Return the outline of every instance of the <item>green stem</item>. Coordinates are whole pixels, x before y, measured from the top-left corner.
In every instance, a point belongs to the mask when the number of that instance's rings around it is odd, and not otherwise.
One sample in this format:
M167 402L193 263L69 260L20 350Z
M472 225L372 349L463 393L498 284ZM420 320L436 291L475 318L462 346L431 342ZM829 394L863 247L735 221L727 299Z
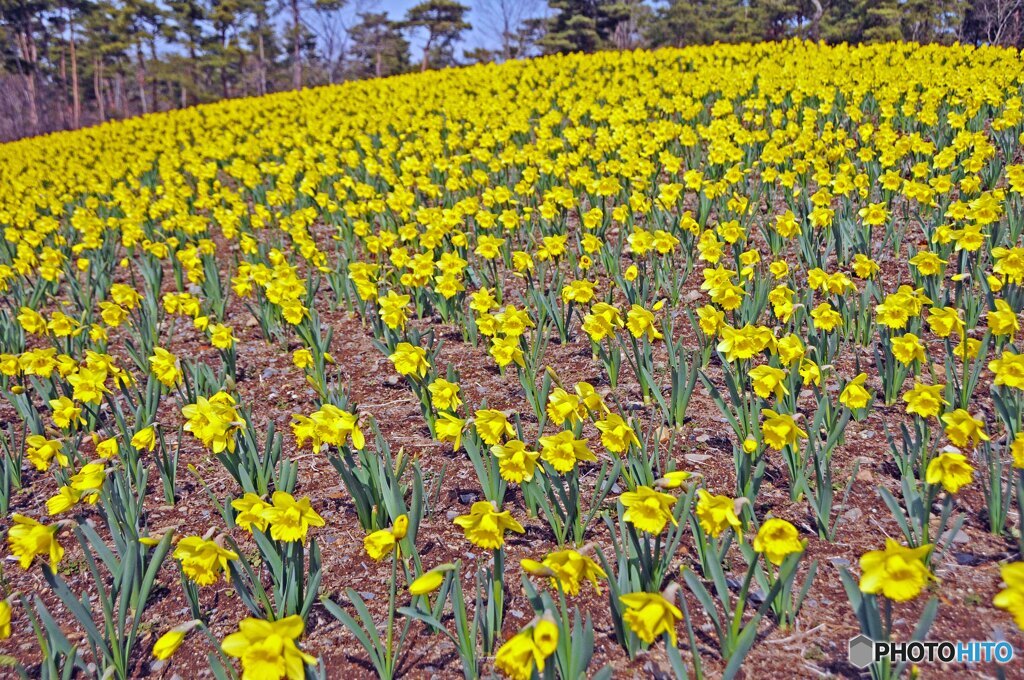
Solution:
M739 636L743 611L745 607L748 592L757 564L757 560L753 559L750 564L745 575L743 583L738 595L733 616L728 643L728 650L730 657Z
M394 660L393 647L393 640L395 608L395 603L397 587L397 565L398 557L397 553L392 555L391 575L389 593L388 622L386 633L387 654L386 661L389 678L392 674L392 665Z

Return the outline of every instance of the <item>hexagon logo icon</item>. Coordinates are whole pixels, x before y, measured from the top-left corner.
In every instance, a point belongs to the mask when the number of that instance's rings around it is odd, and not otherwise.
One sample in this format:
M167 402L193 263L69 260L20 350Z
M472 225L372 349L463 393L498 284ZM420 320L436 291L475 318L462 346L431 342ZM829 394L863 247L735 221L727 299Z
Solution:
M870 638L861 634L849 640L849 650L848 654L850 663L859 669L866 669L874 660L874 641Z

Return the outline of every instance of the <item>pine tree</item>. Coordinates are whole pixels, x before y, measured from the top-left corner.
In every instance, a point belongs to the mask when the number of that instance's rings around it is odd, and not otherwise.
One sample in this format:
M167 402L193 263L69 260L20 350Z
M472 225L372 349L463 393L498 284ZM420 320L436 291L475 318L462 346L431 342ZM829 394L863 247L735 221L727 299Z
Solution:
M545 53L592 52L609 46L617 26L630 18L631 6L619 0L549 0L549 6L555 12L548 22L546 35L537 42Z
M385 13L362 13L358 15L360 20L350 31L351 48L350 53L357 67L354 74L358 77L380 77L396 74L408 70L410 62L409 53L409 44L402 35L397 24L391 21Z
M165 0L169 11L168 22L164 24L162 33L165 39L182 47L185 53L186 68L178 73L178 83L180 87L180 106L186 106L200 100L201 87L199 69L199 54L205 39L206 10L198 0Z
M471 30L473 26L464 19L470 8L454 0L426 0L408 10L404 24L405 28L414 29L421 28L427 30L427 38L424 44L421 70L426 70L432 60L437 67L454 63L453 44L458 41L464 31Z

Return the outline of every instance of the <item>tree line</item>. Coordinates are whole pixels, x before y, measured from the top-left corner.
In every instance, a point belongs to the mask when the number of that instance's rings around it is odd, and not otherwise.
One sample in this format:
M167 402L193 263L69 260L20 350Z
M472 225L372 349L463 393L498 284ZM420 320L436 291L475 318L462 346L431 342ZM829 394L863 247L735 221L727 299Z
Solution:
M782 39L800 37L834 43L899 40L998 44L1024 48L1024 0L547 0L477 0L473 15L486 45L464 49L471 8L455 0L423 0L397 19L375 9L374 0L0 0L0 139L10 139L223 99L463 64L508 60L553 53Z

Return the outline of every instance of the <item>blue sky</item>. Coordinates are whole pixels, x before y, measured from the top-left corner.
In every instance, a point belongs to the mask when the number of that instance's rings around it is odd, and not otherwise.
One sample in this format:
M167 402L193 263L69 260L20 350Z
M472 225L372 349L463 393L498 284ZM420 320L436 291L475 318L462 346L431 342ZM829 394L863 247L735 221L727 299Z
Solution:
M463 49L470 49L480 46L484 46L494 49L498 44L498 35L494 33L489 25L487 13L483 8L488 6L488 0L459 0L464 4L471 7L467 20L473 25L473 30L466 33L457 54ZM386 12L392 20L402 19L409 8L417 4L422 0L361 0L368 5L367 11ZM542 16L546 14L547 6L545 0L525 0L534 7L531 16ZM416 51L422 48L421 41L411 40L415 58ZM492 6L497 3L493 0L489 0Z

